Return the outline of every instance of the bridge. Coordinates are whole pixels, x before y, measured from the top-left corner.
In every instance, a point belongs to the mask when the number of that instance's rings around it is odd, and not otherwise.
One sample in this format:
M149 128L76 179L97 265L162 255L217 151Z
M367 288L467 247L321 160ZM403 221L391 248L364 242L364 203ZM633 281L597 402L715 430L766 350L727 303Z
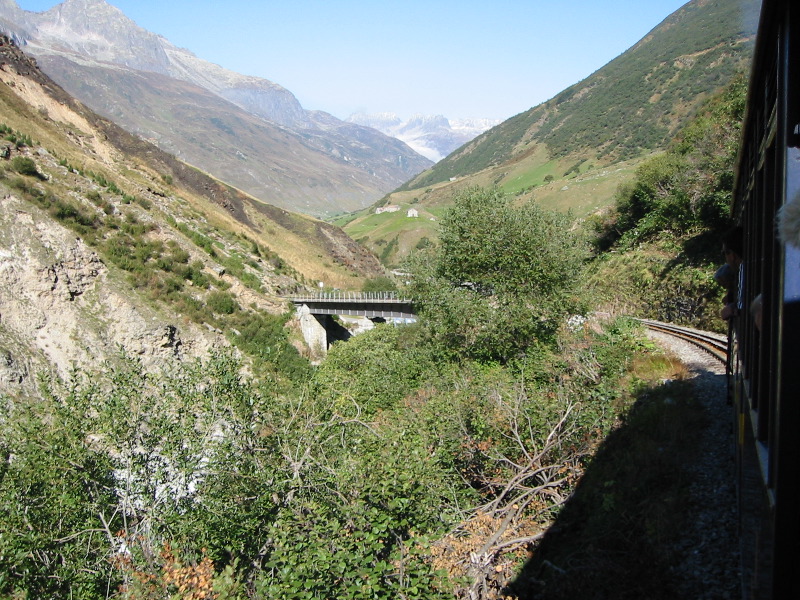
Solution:
M315 355L324 355L327 351L330 339L346 339L351 335L329 317L333 315L366 317L371 320L404 319L412 319L416 317L412 299L403 297L395 292L325 292L321 293L292 296L287 298L295 305L299 316L304 338Z
M369 318L414 318L413 299L401 297L396 292L333 292L294 296L289 298L296 307L307 306L311 314L318 315L339 315L362 316Z

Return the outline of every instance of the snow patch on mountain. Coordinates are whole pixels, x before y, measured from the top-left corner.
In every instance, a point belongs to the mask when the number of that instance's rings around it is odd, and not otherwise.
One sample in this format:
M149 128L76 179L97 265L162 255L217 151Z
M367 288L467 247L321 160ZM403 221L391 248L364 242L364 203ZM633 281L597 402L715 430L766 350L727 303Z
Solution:
M499 120L480 118L455 120L451 121L441 115L414 115L405 122L394 113L383 112L371 114L356 113L347 118L348 122L372 128L404 142L414 150L432 161L437 162L482 133L500 123Z

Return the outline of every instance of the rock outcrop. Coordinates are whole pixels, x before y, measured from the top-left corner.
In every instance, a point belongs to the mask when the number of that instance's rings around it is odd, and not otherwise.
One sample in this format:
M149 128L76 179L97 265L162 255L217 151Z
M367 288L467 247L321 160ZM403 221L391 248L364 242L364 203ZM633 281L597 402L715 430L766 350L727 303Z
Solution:
M0 390L13 394L32 391L35 387L33 377L42 372L49 372L65 378L73 368L87 369L125 353L140 358L145 367L156 367L170 360L206 356L215 347L225 344L223 337L176 320L177 316L159 312L136 297L125 282L117 281L97 254L72 232L55 222L39 209L13 195L7 195L0 200Z

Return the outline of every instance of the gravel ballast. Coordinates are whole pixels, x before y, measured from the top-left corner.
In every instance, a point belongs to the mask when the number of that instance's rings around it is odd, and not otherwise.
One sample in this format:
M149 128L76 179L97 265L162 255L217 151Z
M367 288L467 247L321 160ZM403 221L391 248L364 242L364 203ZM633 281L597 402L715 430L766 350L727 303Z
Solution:
M690 484L690 511L692 525L681 538L679 551L684 560L672 568L683 598L695 600L721 600L741 598L741 583L736 503L734 429L733 406L727 403L725 366L708 353L690 343L662 333L650 332L651 337L680 360L691 373L694 392L708 417L696 458L687 468Z

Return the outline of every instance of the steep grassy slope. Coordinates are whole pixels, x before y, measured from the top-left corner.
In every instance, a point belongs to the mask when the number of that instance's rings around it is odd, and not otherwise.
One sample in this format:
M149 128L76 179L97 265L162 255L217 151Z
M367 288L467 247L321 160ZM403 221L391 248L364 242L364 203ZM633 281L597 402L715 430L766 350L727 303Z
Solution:
M612 209L594 222L598 255L592 266L589 281L605 304L607 312L618 312L686 324L709 330L725 330L725 324L719 316L724 290L711 277L723 261L720 251L722 236L731 225L730 214L735 159L737 155L746 94L746 79L742 76L735 79L729 86L703 106L701 112L676 137L665 153L642 164L631 184L619 190Z
M750 53L759 2L732 0L694 0L673 14L632 48L586 79L568 88L550 100L502 123L405 185L403 189L416 189L447 180L451 177L463 177L493 166L508 165L534 150L537 145L545 144L549 158L558 158L578 153L586 153L590 160L613 162L642 155L662 148L694 111L707 95L727 83Z
M635 46L598 71L549 100L491 129L383 199L378 205L395 204L405 207L413 203L418 210L429 210L448 205L458 190L474 185L499 187L523 201L535 201L549 208L572 211L576 218L583 218L608 206L618 185L630 181L640 160L662 149L710 94L724 86L749 61L759 2L755 0L694 0L673 14ZM400 221L405 212L394 213L397 222L389 239L380 230L367 231L363 223L366 210L344 228L376 252L390 244L399 249L414 246L406 241L421 237L414 221ZM404 255L394 252L385 255L386 264L399 264Z
M249 228L251 234L277 252L322 257L342 265L339 270L318 265L300 273L306 277L327 279L338 284L352 278L375 275L379 268L369 255L352 244L348 237L336 228L315 219L295 214L257 200L235 188L208 175L100 117L73 99L47 77L19 50L6 44L2 48L10 85L3 90L8 109L2 114L6 123L36 138L70 162L82 166L115 169L117 175L155 177L155 181L136 181L140 185L151 186L166 192L173 190L214 204L242 227ZM254 223L259 221L272 232L268 235ZM303 239L304 247L297 247L299 237ZM346 255L341 248L347 248L352 254ZM15 73L23 78L11 80Z

